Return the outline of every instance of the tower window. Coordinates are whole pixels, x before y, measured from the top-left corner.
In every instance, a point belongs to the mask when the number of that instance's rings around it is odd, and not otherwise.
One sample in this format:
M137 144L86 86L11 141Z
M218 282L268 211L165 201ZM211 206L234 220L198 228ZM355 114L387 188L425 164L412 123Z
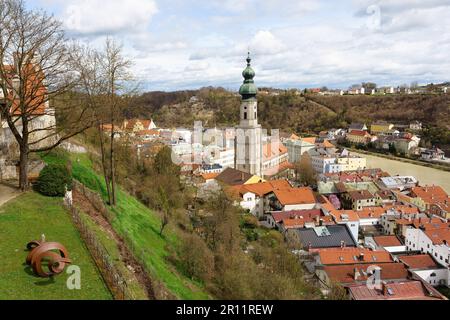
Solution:
M244 115L244 120L247 120L247 112L245 112Z
M255 111L255 120L257 117L257 113Z

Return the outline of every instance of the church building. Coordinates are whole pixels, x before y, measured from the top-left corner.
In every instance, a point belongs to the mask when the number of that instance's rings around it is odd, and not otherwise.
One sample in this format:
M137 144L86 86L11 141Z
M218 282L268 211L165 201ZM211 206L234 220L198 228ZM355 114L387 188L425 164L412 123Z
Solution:
M257 94L258 90L254 82L255 72L251 66L251 59L249 53L247 60L247 67L243 72L244 82L240 88L239 92L242 98L240 109L240 123L236 130L235 155L235 168L240 171L248 173L252 175L263 176L262 167L262 128L258 121L258 109Z

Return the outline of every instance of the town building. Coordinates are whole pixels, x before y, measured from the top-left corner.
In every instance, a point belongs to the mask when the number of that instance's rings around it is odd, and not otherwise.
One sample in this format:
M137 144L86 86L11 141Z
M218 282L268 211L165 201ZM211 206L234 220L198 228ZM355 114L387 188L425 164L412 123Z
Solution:
M354 144L367 144L372 141L372 137L367 131L353 130L352 130L347 133L346 138L347 141Z
M378 121L380 122L376 122L371 125L371 130L370 130L372 135L384 134L388 134L393 132L395 125L391 123L389 123L382 121Z

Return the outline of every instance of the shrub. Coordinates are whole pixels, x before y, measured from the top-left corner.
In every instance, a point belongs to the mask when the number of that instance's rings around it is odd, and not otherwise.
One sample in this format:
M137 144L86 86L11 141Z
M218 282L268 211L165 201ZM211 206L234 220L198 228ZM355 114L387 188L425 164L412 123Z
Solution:
M65 195L66 190L72 190L72 177L69 171L66 166L59 164L50 164L45 167L40 173L39 177L35 186L35 190L40 193L46 196L53 197L61 197Z

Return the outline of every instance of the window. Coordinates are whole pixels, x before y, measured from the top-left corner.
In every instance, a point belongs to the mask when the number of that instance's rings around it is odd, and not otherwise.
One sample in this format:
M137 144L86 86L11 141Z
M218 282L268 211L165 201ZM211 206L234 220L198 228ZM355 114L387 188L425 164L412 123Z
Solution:
M244 120L247 120L248 116L247 117L247 112L245 112L244 115Z

